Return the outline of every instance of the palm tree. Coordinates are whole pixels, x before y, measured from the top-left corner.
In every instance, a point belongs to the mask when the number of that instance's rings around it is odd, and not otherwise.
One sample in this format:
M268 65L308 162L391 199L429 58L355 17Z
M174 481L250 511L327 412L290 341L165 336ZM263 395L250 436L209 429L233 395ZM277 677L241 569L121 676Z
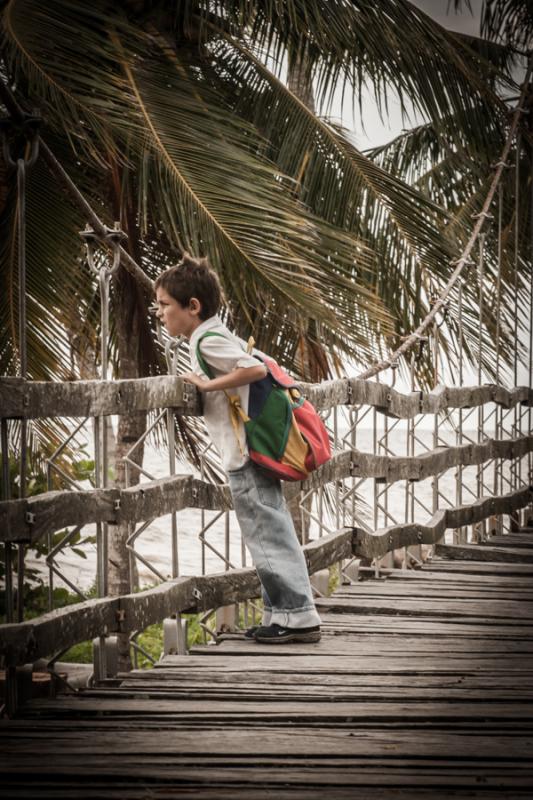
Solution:
M302 379L319 380L342 372L350 361L366 364L383 355L426 316L432 294L445 284L469 229L468 213L482 193L486 166L498 156L507 128L507 109L500 90L514 85L500 47L486 48L444 30L406 0L328 0L213 0L125 0L119 4L73 0L7 0L1 12L0 78L5 90L24 110L39 109L44 119L41 135L77 187L108 226L118 219L128 236L128 251L151 279L185 250L209 256L222 282L235 331L269 352ZM40 160L32 170L28 190L28 376L34 380L78 378L80 359L93 352L97 322L96 284L84 265L78 232L86 221ZM335 90L362 105L364 83L370 86L384 115L393 94L426 118L434 146L447 155L441 178L456 182L474 155L480 167L471 167L461 196L452 203L444 197L437 180L423 179L422 155L417 168L400 162L394 147L367 155L358 150L347 132L327 117ZM111 352L116 377L152 375L164 369L161 354L153 345L154 325L146 310L150 299L122 266L111 294L115 310ZM15 264L15 189L13 177L3 171L1 199L0 369L4 375L16 373L18 358ZM117 466L129 440L144 430L145 419L122 419L119 426ZM466 353L474 333L478 296L467 287ZM452 314L446 354L452 358L459 334ZM194 446L195 428L182 428L181 446ZM53 432L37 421L30 432L44 440ZM418 365L422 381L431 380L427 356ZM512 296L512 281L503 285L504 301ZM492 341L496 333L489 323L485 336Z

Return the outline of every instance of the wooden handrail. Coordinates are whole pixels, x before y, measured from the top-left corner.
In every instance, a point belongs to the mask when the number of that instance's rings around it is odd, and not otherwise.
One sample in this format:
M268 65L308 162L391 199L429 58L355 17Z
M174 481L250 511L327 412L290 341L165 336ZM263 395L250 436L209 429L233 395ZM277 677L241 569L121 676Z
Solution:
M88 417L146 411L169 407L184 415L198 416L202 414L198 391L178 376L157 376L130 380L53 382L29 381L20 378L0 377L0 418ZM304 393L319 410L327 410L335 406L369 405L387 416L405 420L421 414L432 414L446 410L475 407L491 402L509 409L518 403L533 407L533 389L524 385L510 389L494 384L466 387L453 387L439 386L429 392L402 393L381 382L345 378L318 384L300 384Z
M354 546L354 554L371 559L380 557L393 549L419 544L433 544L441 539L447 529L454 529L480 522L492 516L511 513L528 505L533 501L533 485L501 496L483 497L471 504L436 511L427 524L409 523L386 527L374 532L357 531Z
M45 657L97 636L143 629L177 612L192 613L259 597L261 585L254 568L241 568L204 576L183 577L174 579L142 592L87 601L52 611L30 621L0 626L0 652L5 658L6 666L14 666ZM303 548L311 574L337 561L352 556L353 529L345 529L310 543Z
M46 533L62 529L67 526L99 522L118 524L125 521L133 523L152 519L187 508L227 510L232 508L232 500L227 485L214 485L187 475L177 475L137 485L128 489L113 488L89 490L82 492L69 490L48 492L23 499L0 502L0 541L33 544ZM458 466L480 465L494 458L507 459L521 457L533 451L533 435L501 440L489 439L482 443L447 447L429 451L419 456L384 456L353 450L344 450L334 455L332 459L303 482L284 484L284 495L289 501L300 492L319 488L330 482L350 477L373 478L390 483L401 480L420 481Z

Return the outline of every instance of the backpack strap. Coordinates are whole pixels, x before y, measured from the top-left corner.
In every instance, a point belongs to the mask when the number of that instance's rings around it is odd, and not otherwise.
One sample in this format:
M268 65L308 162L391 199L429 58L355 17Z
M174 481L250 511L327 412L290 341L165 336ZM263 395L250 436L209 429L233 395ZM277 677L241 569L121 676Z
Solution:
M244 422L248 421L248 418L241 406L238 394L231 395L225 390L223 390L229 403L230 411L230 417L239 448L242 456L244 456L244 450L239 435L239 418ZM199 337L196 348L196 356L200 367L205 374L211 379L214 377L212 372L207 363L201 354L200 349L200 343L205 338L213 336L218 336L227 339L224 334L212 331L208 331Z
M227 339L221 332L209 331L199 337L196 348L196 356L200 367L205 374L210 378L214 377L207 363L203 357L200 350L200 344L205 337L218 336ZM249 337L246 349L242 351L251 355L255 341L253 337Z
M205 360L202 355L200 349L200 345L203 340L208 337L217 336L227 339L224 334L212 331L208 331L201 335L198 340L196 348L196 355L199 365L202 370L211 380L214 376L210 368Z

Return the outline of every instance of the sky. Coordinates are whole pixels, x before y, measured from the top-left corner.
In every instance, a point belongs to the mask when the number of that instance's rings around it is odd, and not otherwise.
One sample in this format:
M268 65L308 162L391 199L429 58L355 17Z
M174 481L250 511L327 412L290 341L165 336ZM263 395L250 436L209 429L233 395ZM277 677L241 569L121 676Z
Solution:
M371 95L367 93L367 98L364 104L364 130L359 115L352 116L349 102L345 103L344 114L341 110L340 96L337 97L332 109L332 117L341 120L346 127L353 131L354 142L358 148L362 150L384 144L392 139L401 132L404 127L412 127L407 123L402 123L398 102L391 101L387 122L381 120L375 103ZM410 0L410 2L447 29L470 35L479 36L482 0L471 0L470 4L472 13L467 9L465 3L461 13L455 13L452 2L448 13L448 0ZM413 125L423 120L415 117L413 121Z
M405 127L409 128L423 121L422 117L414 117L409 121L402 121L398 101L390 100L388 120L384 121L380 118L377 107L371 94L367 92L363 107L364 130L357 108L354 116L349 102L345 102L345 107L341 110L340 95L336 97L330 115L340 121L351 131L354 144L361 150L387 143L402 132ZM482 4L482 0L470 0L471 12L463 2L462 12L454 12L453 2L446 0L409 0L415 5L445 28L468 35L479 36ZM526 367L519 365L518 372L518 385L531 385L531 378ZM477 376L473 373L465 375L465 384L477 384ZM384 379L388 381L389 371ZM403 384L401 390L407 389Z

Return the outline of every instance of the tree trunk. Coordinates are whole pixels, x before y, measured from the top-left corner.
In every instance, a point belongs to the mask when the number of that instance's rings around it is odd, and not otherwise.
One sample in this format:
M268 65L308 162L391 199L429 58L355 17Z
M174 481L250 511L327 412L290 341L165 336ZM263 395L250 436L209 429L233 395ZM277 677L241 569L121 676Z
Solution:
M308 540L310 525L310 520L307 514L302 514L300 503L300 494L287 503L287 507L291 515L299 542L304 545ZM303 500L303 507L309 512L311 511L314 494L313 492Z
M295 94L315 115L316 111L314 97L314 92L307 57L305 51L289 57L287 84L290 91Z
M307 60L304 52L289 59L288 74L287 78L288 88L315 114L314 93L309 71L307 67ZM307 514L302 514L298 495L287 505L293 521L300 544L308 541L310 526L310 519ZM310 512L312 504L313 493L304 500L304 507ZM302 364L302 373L305 373L305 364Z
M133 277L120 267L115 286L113 309L119 361L118 377L124 379L141 377L144 370L140 369L139 349L142 338L142 327L146 325L147 310L145 302ZM138 588L138 573L136 561L127 548L127 540L132 530L128 522L117 525L108 525L108 592L110 596L126 594ZM114 465L114 485L120 488L139 483L140 471L130 464L127 469L124 459L130 449L140 438L146 430L146 412L119 415L116 439ZM121 634L118 638L119 659L118 668L122 673L131 669L129 635ZM131 455L131 460L142 467L145 446L142 442Z

